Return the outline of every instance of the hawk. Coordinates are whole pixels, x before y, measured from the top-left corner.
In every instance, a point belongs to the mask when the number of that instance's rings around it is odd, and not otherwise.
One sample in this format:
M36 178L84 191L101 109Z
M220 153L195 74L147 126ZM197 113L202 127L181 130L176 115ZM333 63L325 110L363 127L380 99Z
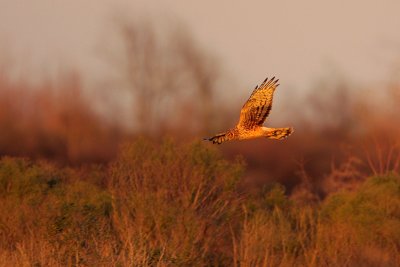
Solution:
M273 97L273 93L279 84L277 84L279 80L274 77L268 81L268 77L262 82L260 86L256 86L249 98L241 109L239 121L235 127L223 133L218 134L212 137L203 139L213 142L213 144L220 144L225 141L236 140L250 139L259 137L263 137L280 140L286 138L294 131L292 127L280 128L270 128L262 126L272 107Z

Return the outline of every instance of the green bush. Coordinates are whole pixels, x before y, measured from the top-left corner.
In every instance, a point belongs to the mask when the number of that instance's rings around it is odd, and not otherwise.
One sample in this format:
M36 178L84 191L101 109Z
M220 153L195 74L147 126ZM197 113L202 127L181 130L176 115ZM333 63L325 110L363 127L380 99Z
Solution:
M59 169L47 163L34 163L28 160L7 157L0 160L0 205L2 209L2 215L0 219L0 247L12 249L16 249L31 238L40 240L53 247L55 256L60 263L67 263L70 258L75 256L78 250L82 255L90 253L93 243L93 237L103 237L108 235L107 220L111 213L111 198L109 193L93 184L83 181L77 176L78 172L66 169ZM31 257L36 258L35 251L31 251ZM86 256L95 259L94 255Z
M5 197L5 196L10 197L11 196L16 197L19 199L30 198L36 194L41 195L49 186L56 182L57 178L53 176L52 172L44 167L36 165L27 160L17 158L3 157L0 162L0 196Z
M400 180L397 175L380 177L372 177L368 179L355 191L343 191L331 195L318 206L304 206L292 205L285 195L282 186L276 185L267 188L258 198L253 198L247 201L248 207L243 225L239 231L240 235L236 239L234 250L234 260L241 266L386 266L398 266L400 262Z
M332 195L325 202L321 210L321 218L328 224L345 224L352 228L357 233L354 237L354 241L358 241L363 243L370 242L384 246L389 246L392 244L400 244L400 178L393 175L381 177L370 177L356 192L344 192Z

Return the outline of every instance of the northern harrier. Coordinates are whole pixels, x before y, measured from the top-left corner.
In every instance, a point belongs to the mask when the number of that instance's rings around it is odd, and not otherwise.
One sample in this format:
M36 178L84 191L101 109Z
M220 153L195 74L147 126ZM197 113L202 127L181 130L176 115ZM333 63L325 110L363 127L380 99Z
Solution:
M262 126L272 107L273 94L277 86L278 78L276 81L274 77L268 81L268 77L260 86L256 86L250 97L241 109L239 121L235 127L223 133L218 134L210 138L203 139L213 142L215 144L220 144L223 142L233 140L240 140L261 137L266 137L272 139L276 139L280 140L288 137L293 131L293 127L281 128L268 128Z

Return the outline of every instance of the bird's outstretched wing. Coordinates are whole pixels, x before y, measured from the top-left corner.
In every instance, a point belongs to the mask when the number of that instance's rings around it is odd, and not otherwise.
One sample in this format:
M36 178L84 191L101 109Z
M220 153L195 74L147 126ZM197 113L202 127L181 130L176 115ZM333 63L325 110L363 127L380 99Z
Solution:
M223 133L221 133L209 138L205 138L202 140L205 140L213 142L213 144L220 144L226 141L232 140L233 136L231 133L227 132Z
M276 83L280 80L274 77L268 81L268 78L264 80L264 81L261 85L256 87L247 101L241 109L240 117L237 127L247 129L249 130L254 128L263 124L271 109L272 108L273 94L276 88L279 84Z

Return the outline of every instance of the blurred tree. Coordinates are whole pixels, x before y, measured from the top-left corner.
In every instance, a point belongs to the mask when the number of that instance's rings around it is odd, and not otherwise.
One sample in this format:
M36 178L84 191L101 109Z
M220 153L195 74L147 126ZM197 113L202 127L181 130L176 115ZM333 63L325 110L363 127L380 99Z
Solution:
M219 67L214 60L209 57L204 53L195 45L190 37L185 33L177 32L175 47L179 50L178 53L183 62L182 69L186 70L190 76L192 80L196 82L192 84L197 91L200 106L196 107L201 111L200 117L202 125L202 131L209 132L214 128L211 123L213 122L212 115L215 108L213 101L214 97L213 93L216 87L216 82L220 73Z
M132 23L122 19L118 21L119 30L123 45L122 58L116 62L120 65L123 81L134 99L134 117L136 121L135 125L137 132L158 136L162 132L170 132L187 135L212 130L212 115L214 108L213 100L217 82L220 72L216 62L199 48L185 31L178 27L168 32L160 32L151 22Z

